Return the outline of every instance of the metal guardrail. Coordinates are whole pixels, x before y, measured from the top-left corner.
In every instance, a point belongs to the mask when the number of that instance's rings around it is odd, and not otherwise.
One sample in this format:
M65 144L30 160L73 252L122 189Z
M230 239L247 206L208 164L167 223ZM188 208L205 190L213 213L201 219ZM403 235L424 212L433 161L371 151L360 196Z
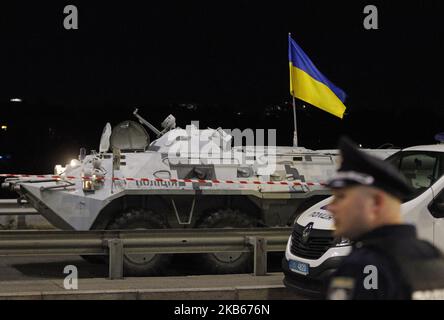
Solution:
M17 203L17 199L0 199L0 215L39 215L39 213L27 203L26 202L21 204Z
M123 275L123 256L127 253L153 253L157 254L180 253L209 253L232 252L254 252L254 275L265 275L267 266L267 252L277 252L284 251L292 228L272 228L264 229L258 228L256 229L195 229L127 230L81 231L0 231L0 256L10 256L63 255L109 255L109 279L121 279Z

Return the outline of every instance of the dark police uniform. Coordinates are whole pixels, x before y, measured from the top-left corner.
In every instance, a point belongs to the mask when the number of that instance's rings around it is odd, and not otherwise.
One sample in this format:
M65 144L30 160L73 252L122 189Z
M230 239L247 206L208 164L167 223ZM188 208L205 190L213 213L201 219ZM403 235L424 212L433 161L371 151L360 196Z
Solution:
M414 225L399 224L379 227L365 234L354 240L352 252L344 260L336 271L330 278L326 295L328 299L444 299L444 258L441 252L429 242L417 239ZM400 199L408 198L414 191L402 175L395 168L383 161L360 151L353 142L346 138L342 138L339 145L343 162L336 175L328 183L331 188L342 188L357 185L365 185L381 189L390 194Z

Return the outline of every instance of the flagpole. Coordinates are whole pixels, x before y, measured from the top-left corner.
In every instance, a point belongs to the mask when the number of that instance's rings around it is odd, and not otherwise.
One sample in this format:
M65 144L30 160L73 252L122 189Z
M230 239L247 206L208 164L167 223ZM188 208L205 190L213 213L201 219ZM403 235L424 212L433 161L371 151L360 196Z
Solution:
M298 147L297 127L296 109L296 105L294 95L293 97L293 109L294 127L293 145L294 147Z
M293 109L294 128L293 145L294 147L298 147L297 127L296 108L296 104L294 95L294 91L292 91L291 94L292 95ZM292 71L290 68L290 83L292 83ZM289 38L291 38L291 33L289 33Z

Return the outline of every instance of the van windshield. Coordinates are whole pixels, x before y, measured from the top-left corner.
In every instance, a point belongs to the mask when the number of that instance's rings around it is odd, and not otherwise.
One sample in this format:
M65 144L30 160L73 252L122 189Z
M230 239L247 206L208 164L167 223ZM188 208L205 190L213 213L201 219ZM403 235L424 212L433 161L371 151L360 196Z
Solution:
M409 183L416 191L412 196L407 199L404 199L404 202L408 201L420 195L425 191L444 174L444 161L442 153L437 152L417 151L400 151L387 158L386 161L395 166L406 178Z

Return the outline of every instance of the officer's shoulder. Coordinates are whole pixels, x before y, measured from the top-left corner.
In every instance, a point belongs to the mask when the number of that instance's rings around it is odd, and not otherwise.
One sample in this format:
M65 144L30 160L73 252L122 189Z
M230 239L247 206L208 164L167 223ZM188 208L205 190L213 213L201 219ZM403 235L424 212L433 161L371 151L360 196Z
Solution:
M372 247L363 247L358 249L354 249L349 256L345 258L333 276L340 276L351 277L355 279L363 279L367 274L373 270L377 270L382 281L393 281L398 278L397 266L391 258L382 252Z
M369 246L362 246L352 251L350 255L345 258L344 264L354 265L355 266L378 265L386 266L390 259L382 252L373 247Z
M379 241L371 241L363 246L361 254L366 255L367 252L373 253L382 257L391 257L392 259L399 258L402 260L411 259L418 259L437 258L442 257L441 251L435 246L428 241L416 238L397 238L393 237L389 240Z

